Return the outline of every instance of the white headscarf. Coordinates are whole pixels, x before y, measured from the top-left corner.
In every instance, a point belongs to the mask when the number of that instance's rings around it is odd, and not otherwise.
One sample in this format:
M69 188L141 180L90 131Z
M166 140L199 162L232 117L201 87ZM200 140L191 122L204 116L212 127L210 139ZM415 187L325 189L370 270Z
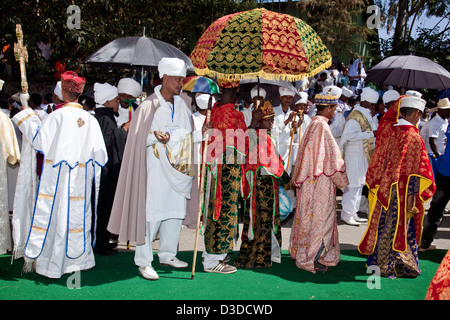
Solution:
M308 100L308 94L305 92L298 92L299 98L295 103L295 104L299 104L301 103L303 104L307 104Z
M288 88L283 87L279 87L279 93L280 97L285 96L292 96L292 98L295 94L296 93L292 90Z
M348 75L349 77L353 77L356 76L361 75L365 77L366 75L366 73L363 64L361 65L361 69L358 73L358 65L361 60L360 59L356 59L353 63L349 71Z
M364 87L361 94L361 101L367 101L374 104L378 102L379 96L378 92L373 89L369 87Z
M215 98L210 95L208 94L198 94L195 99L198 107L203 110L207 109L210 96L211 97L212 97L212 105L214 105L216 101L215 102Z
M258 95L258 86L254 86L252 90L251 91L251 97L252 99ZM259 90L259 96L263 97L264 100L266 96L266 90L260 87Z
M161 78L165 75L172 76L178 76L185 77L186 75L187 70L186 63L182 60L178 58L170 58L164 57L166 58L162 58L158 64L158 70L160 78Z
M395 90L387 90L383 95L382 99L384 104L388 103L392 101L396 101L400 96L400 94Z
M64 101L63 98L62 94L61 81L58 81L54 89L54 94L62 101Z
M98 105L102 106L105 102L109 101L117 97L118 95L118 89L114 86L111 85L107 83L102 84L100 83L95 83L94 86L94 99L97 104Z
M131 78L122 78L119 82L117 86L118 92L120 93L127 94L136 98L141 94L141 86L138 82Z

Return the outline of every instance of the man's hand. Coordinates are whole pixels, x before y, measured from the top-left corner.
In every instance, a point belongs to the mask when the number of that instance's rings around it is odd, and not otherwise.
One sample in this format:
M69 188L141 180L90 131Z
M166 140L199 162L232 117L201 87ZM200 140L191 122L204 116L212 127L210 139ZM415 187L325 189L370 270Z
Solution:
M170 135L167 131L166 133L159 131L154 131L155 136L159 142L165 144L169 141L170 137Z
M127 132L129 131L130 121L127 122L123 124L122 125L121 127Z
M211 122L206 122L206 118L205 120L202 127L202 135L204 136L206 131L213 128L213 123Z

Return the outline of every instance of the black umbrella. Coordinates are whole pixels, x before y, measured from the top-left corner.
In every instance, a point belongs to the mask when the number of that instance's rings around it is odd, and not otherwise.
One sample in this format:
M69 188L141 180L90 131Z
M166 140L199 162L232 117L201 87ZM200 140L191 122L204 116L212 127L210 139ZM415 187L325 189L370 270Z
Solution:
M141 70L141 91L143 86L144 69L149 69L152 71L157 71L157 67L160 60L165 57L175 57L183 60L186 64L188 71L193 71L194 67L189 57L176 47L166 42L151 38L145 36L145 27L143 36L132 36L120 38L112 41L99 49L84 61L84 63L110 68L128 68L133 67Z
M443 67L427 58L423 57L408 55L403 56L392 56L385 59L370 69L364 82L370 82L412 89L445 89L450 88L450 73Z
M179 49L168 43L155 39L143 36L131 36L114 40L98 50L83 62L94 65L99 65L114 68L139 67L147 67L156 69L159 62L163 57L175 57L185 61L188 70L193 70L194 68L190 58Z

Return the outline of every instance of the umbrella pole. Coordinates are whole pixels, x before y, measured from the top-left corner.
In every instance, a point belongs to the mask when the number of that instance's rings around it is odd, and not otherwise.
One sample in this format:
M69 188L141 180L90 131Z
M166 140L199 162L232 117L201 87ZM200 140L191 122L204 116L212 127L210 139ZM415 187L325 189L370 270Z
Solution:
M296 132L296 129L294 128L292 128L291 135L290 145L289 150L289 154L288 159L287 170L285 170L289 173L290 164L292 148L294 136ZM294 122L296 118L296 114L295 113L293 120Z
M196 261L197 255L198 243L200 224L204 199L205 175L207 151L207 144L209 137L208 131L206 131L204 140L205 142L202 159L201 172L200 186L199 191L199 201L196 231L194 248L193 259L192 272L191 276L191 280L193 280L195 275ZM212 95L209 100L208 108L206 118L205 120L208 124L210 121L211 113Z
M141 98L142 100L143 86L144 70L144 66L142 66L141 69Z

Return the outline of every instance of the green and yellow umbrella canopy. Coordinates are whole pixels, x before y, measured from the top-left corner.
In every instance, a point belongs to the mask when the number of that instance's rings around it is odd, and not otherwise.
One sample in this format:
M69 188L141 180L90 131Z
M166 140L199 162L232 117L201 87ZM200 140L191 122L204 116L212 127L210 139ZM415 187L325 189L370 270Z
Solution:
M196 74L226 80L238 80L258 77L271 80L297 81L306 77L310 77L331 66L332 58L331 54L315 31L301 19L285 14L278 13L263 9L254 9L247 11L231 14L220 18L211 24L198 41L190 56L195 68Z

